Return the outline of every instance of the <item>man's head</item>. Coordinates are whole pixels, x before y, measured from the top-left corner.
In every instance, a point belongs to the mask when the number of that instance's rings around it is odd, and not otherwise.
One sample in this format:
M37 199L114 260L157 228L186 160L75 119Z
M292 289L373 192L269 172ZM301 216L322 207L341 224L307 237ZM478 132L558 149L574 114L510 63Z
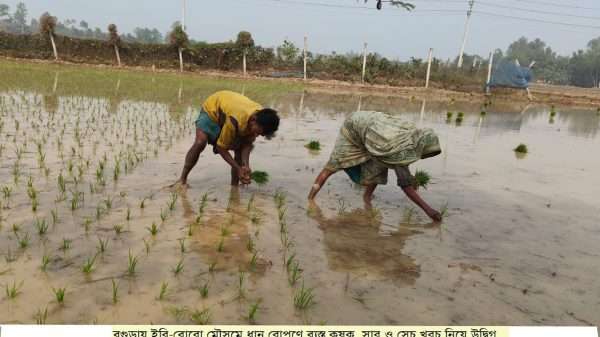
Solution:
M248 129L248 133L254 138L258 136L263 136L270 140L278 129L280 119L275 110L269 108L265 108L255 113L249 120Z

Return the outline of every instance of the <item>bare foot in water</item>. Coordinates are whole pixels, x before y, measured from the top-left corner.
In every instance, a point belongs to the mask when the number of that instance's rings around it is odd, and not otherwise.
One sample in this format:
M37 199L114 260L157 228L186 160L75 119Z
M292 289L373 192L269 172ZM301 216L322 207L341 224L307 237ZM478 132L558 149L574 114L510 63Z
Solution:
M179 180L173 184L169 185L168 188L170 188L178 190L186 190L189 188L189 184L186 183L188 182L183 182L180 180Z

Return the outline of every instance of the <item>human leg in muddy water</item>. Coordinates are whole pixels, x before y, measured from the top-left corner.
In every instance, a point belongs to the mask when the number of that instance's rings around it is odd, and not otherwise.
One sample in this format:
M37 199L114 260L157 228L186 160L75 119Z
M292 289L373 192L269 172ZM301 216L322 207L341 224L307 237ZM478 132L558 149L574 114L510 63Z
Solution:
M193 144L189 150L185 158L185 162L180 178L176 183L170 186L180 186L186 188L188 187L187 178L190 172L198 161L200 155L205 148L208 141L208 136L201 129L197 128L196 133L195 139Z
M438 222L442 220L442 217L440 213L428 205L420 196L414 188L414 187L408 184L400 183L400 175L399 178L399 184L402 189L409 199L419 206L433 221ZM320 173L315 180L308 197L309 201L313 203L316 196L329 177L336 172L324 168ZM366 206L370 208L373 195L373 193L377 186L377 184L370 184L365 186L365 191L363 197ZM408 169L396 170L403 172Z

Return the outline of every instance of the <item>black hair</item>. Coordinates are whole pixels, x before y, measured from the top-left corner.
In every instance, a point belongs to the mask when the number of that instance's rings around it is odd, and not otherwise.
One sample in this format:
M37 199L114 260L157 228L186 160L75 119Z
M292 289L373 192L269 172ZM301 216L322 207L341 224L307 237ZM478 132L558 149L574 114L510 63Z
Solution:
M262 127L264 136L268 139L272 138L277 130L278 130L280 119L278 115L276 110L268 108L263 108L265 109L260 110L255 114L256 118L256 122Z

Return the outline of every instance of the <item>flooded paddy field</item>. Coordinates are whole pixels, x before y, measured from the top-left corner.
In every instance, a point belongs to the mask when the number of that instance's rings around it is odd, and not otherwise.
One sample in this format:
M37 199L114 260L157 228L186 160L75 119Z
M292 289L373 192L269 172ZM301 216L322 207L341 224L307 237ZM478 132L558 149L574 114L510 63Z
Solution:
M0 322L7 323L205 324L257 324L600 325L600 198L599 116L596 111L559 106L519 105L497 102L485 107L479 102L428 102L395 97L354 96L305 92L301 87L272 83L47 66L0 62L0 287ZM327 160L342 121L349 112L363 109L399 114L423 127L435 128L442 142L443 155L412 165L431 173L432 183L422 194L436 209L448 209L442 224L434 224L402 194L391 176L389 185L377 189L373 209L365 210L360 191L343 173L333 176L317 198L318 208L308 208L306 197L314 178ZM270 182L238 189L229 186L229 166L207 147L189 178L190 188L184 192L168 188L179 176L186 153L193 140L194 120L204 98L220 89L236 90L281 112L283 119L277 137L270 141L260 139L251 158L251 168L269 172ZM517 157L513 150L520 142L528 146L529 154ZM322 150L315 152L304 147L311 140L319 140ZM461 123L455 122L459 112L465 113Z

